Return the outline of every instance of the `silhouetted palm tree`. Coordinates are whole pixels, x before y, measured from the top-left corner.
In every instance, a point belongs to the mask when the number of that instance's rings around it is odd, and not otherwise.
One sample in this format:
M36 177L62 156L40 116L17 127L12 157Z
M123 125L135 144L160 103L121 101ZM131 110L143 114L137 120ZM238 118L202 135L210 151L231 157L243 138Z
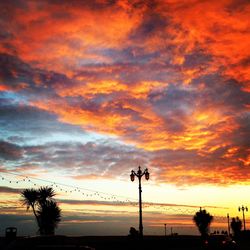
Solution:
M21 197L23 204L27 206L27 211L31 206L38 225L40 234L43 235L54 234L55 229L60 221L61 219L61 210L53 198L55 195L53 188L49 187L42 187L37 190L33 189L26 189L21 192Z
M200 211L196 212L196 213L193 218L193 220L198 228L198 229L201 234L201 236L205 238L208 234L210 225L213 219L213 216L208 213L205 209L203 211L200 207Z
M37 211L40 222L41 222L40 227L40 234L43 235L49 235L54 234L55 229L60 221L61 219L61 209L60 209L55 201L49 200L50 201L46 201L40 206L38 211Z
M231 227L233 231L235 237L238 237L241 231L242 227L242 221L238 218L240 217L235 217L237 218L232 218L231 225Z
M38 227L40 227L39 219L36 211L36 207L38 202L39 195L38 191L32 188L30 189L26 189L21 192L21 200L26 207L28 211L31 206L34 216L35 216Z
M55 196L55 192L54 192L53 188L49 187L40 187L38 191L38 195L39 203L42 204L49 200L54 200L53 197Z

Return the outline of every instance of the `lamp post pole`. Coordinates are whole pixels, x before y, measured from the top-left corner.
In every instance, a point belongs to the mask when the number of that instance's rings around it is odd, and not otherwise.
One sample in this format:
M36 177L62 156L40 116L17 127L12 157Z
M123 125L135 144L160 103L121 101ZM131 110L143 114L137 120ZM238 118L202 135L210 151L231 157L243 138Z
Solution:
M242 210L243 214L243 219L244 227L244 231L246 231L245 215L245 211L248 211L248 208L247 207L242 205L242 206L237 209L240 211Z
M139 227L140 237L144 236L143 235L143 231L142 216L142 196L141 198L142 194L141 181L141 175L138 176L139 182Z
M141 239L143 236L143 232L142 215L142 197L141 193L142 193L141 183L141 179L145 174L145 179L148 180L149 180L149 173L147 168L142 172L141 168L139 165L138 170L136 173L133 169L131 172L130 176L132 183L134 180L136 175L137 179L138 177L139 183L139 235Z
M230 217L229 218L229 213L228 212L227 217L228 231L228 236L230 236L230 225L229 221Z

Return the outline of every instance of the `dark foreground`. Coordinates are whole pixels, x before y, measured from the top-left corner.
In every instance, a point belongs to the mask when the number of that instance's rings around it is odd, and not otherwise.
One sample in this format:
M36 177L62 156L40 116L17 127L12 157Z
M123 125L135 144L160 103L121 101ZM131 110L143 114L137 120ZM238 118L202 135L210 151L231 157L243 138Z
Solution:
M250 250L250 240L247 239L234 246L228 246L220 243L222 242L216 239L212 241L210 245L203 245L199 236L169 236L165 237L159 236L145 236L143 240L128 238L130 237L118 236L100 236L78 237L53 236L51 237L33 237L27 238L23 237L19 237L13 240L8 240L5 238L0 238L0 250L11 250L15 249L20 250L24 250L61 249L84 249L89 250L93 249L98 250L108 249L113 250L137 249L154 250L159 249L172 250L200 250L204 249L221 250L219 249L226 250L234 249L241 250Z

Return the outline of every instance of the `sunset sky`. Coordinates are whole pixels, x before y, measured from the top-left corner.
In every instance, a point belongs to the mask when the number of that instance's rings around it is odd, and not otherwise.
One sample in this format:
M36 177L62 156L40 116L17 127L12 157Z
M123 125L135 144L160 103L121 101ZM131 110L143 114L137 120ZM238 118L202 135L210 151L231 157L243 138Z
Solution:
M55 0L11 0L0 2L0 235L4 234L5 226L17 226L19 234L34 235L37 229L31 212L27 211L20 201L20 189L25 188L53 185L57 193L56 197L63 212L63 219L57 230L59 234L84 235L127 235L131 226L138 228L138 180L131 182L129 176L132 169L137 170L138 166L149 169L150 181L143 180L144 234L164 234L164 223L178 233L197 234L191 217L201 207L206 208L215 218L212 228L227 229L226 215L243 216L238 210L239 205L250 205L250 18L250 2L246 0ZM245 215L250 229L250 214Z

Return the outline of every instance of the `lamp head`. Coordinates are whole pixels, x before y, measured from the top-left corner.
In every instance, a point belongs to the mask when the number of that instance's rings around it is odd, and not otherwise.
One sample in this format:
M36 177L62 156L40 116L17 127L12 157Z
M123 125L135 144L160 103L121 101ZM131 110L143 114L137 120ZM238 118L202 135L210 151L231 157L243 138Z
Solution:
M150 173L149 175L148 169L145 169L145 179L148 180L149 180L149 179Z
M130 176L131 181L133 182L135 178L135 175L132 169Z

